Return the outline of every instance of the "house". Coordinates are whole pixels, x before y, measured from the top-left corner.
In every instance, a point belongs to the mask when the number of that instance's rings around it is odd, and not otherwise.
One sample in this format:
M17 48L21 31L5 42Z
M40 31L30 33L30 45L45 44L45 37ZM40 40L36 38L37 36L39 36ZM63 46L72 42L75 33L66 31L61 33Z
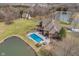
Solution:
M61 7L59 8L61 9L58 8L55 13L55 19L58 20L66 22L69 22L71 18L73 12L69 10L67 9L69 8Z
M54 35L57 31L58 33L60 29L60 27L53 18L47 17L49 18L44 19L43 18L39 24L42 24L42 26L38 26L37 29L39 32L39 33L43 35L47 38L52 38L53 37L53 33Z
M59 14L59 20L66 22L69 22L70 19L72 14L70 11L61 11Z
M79 21L79 12L75 12L73 16L72 27L76 29L79 29L79 25L78 27Z
M32 18L30 14L25 12L22 14L22 18L31 19Z

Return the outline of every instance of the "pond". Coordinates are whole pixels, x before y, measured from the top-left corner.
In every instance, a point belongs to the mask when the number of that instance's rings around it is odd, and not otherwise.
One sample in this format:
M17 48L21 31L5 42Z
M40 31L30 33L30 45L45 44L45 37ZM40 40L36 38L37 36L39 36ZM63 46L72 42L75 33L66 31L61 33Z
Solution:
M13 36L11 37L6 39L4 42L0 43L0 56L35 56L36 54L34 50L27 44L21 39L19 37Z

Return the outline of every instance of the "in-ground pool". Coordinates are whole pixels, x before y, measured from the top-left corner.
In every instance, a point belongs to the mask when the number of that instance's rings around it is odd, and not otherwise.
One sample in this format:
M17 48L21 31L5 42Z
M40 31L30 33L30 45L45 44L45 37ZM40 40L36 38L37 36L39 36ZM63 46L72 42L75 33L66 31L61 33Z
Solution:
M36 54L34 50L33 50L31 46L30 46L21 39L18 37L13 36L11 37L10 37L6 39L5 40L4 42L0 43L0 56L35 56Z
M41 38L35 34L31 34L30 37L31 37L37 42L41 42L42 40L42 38Z
M28 34L29 39L31 39L37 43L39 43L43 41L44 37L41 35L37 33L32 33Z

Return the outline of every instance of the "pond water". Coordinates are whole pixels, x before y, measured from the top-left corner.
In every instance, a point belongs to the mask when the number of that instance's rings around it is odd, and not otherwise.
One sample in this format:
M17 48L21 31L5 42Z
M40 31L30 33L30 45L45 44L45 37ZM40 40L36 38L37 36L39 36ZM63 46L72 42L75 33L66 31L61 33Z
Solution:
M0 43L0 56L35 56L36 54L34 50L27 44L22 40L20 38L13 36L9 38L8 38L2 43Z

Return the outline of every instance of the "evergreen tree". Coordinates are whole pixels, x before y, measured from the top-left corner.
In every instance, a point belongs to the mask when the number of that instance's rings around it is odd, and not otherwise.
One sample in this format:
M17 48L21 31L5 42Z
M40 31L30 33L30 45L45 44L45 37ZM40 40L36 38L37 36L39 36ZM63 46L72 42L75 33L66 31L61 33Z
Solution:
M65 37L66 37L66 30L62 27L59 32L59 37L60 35L61 39Z

